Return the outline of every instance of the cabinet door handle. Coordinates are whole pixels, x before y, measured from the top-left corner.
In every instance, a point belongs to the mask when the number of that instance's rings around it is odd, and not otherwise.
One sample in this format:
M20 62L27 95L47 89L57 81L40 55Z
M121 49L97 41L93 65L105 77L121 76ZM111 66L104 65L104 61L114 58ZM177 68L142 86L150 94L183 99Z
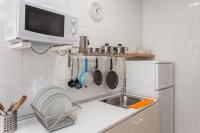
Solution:
M137 125L143 121L143 119L141 118L136 118L138 119L133 121L133 122L136 126Z

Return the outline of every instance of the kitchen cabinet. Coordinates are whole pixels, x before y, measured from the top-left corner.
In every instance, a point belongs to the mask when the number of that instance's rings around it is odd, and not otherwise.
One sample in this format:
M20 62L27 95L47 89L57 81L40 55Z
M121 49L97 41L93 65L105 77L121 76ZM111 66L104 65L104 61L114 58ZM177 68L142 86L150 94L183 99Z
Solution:
M158 103L154 105L132 117L130 119L134 133L159 133L159 110Z
M133 133L132 129L133 130L134 129L130 126L132 126L131 123L131 121L129 119L125 121L116 126L109 130L104 133Z
M127 120L123 122L109 130L104 133L159 133L159 103L157 103L148 108L135 115Z

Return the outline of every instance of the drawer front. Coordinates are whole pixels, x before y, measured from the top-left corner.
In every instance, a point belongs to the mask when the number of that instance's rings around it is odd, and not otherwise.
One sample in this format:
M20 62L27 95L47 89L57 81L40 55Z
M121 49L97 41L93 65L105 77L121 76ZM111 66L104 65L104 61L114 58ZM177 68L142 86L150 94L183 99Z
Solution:
M132 117L130 121L131 121L132 126L133 130L134 133L159 133L159 120L158 113L159 115L158 110L159 110L158 108L158 104L156 104L152 106L136 115Z
M133 129L132 129L130 120L129 119L117 125L111 129L105 132L106 133L133 133Z

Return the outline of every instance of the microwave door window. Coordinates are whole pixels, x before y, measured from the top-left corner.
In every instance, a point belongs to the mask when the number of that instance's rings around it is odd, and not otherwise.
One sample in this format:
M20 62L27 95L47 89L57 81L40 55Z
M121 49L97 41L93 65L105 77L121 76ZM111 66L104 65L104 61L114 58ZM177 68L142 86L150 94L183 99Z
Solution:
M55 36L62 37L64 37L64 31L65 17L62 15L47 11L33 7L26 5L26 9L25 24L25 30L26 30L38 33Z

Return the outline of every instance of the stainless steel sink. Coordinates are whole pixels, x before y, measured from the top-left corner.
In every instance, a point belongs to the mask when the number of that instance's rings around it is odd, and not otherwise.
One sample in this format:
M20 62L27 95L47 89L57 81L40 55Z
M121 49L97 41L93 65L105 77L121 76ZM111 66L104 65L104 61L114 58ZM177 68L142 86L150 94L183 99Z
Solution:
M135 96L123 95L117 95L119 96L115 96L104 99L99 101L101 101L105 103L120 107L125 108L127 109L129 105L135 104L136 103L142 100L142 98L134 97Z

